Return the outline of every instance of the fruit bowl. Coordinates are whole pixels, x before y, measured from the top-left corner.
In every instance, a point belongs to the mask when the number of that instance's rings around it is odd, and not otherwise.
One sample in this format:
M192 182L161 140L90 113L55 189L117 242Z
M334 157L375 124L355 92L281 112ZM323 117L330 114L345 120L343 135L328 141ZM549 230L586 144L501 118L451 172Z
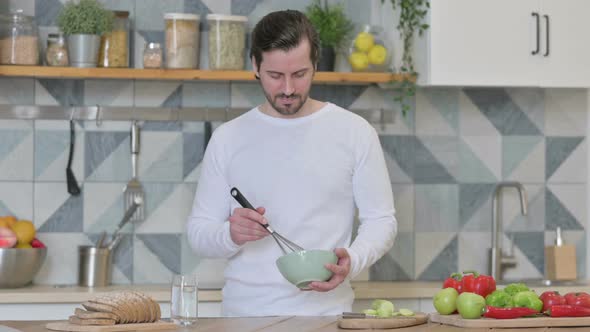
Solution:
M388 44L382 35L383 29L376 26L365 25L354 37L351 44L348 55L348 61L353 72L386 72L390 71L390 66L392 58L392 49Z
M332 251L324 250L306 250L304 251L298 251L287 254L280 257L276 260L276 264L280 272L284 278L297 287L303 289L307 288L309 283L313 281L328 281L331 277L333 273L324 267L326 263L336 264L338 259L336 255Z
M0 248L0 288L16 288L25 286L32 282L32 281L40 269L47 255L47 248Z

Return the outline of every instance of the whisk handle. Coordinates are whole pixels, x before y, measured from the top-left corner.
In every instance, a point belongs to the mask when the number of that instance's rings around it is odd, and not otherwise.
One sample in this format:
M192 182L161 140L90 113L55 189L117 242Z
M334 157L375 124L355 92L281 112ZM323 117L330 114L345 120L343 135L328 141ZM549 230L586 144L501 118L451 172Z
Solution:
M231 196L243 207L246 208L257 211L235 186L230 191ZM268 224L260 224L272 233L272 229L270 229Z

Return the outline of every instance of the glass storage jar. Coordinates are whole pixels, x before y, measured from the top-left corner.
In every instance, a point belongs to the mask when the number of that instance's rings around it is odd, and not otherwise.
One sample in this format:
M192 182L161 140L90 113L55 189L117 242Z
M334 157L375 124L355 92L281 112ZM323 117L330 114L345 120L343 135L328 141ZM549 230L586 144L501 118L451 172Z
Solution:
M62 34L54 33L49 33L47 41L47 47L45 53L45 61L48 66L68 66L69 62L67 49L64 36Z
M198 67L199 51L199 16L193 14L175 13L167 13L164 15L165 23L165 34L166 68L184 68L193 69Z
M143 68L161 68L163 55L162 49L160 44L151 42L146 45L144 50L143 57Z
M113 27L112 31L104 34L101 38L101 45L99 51L98 67L129 67L129 58L128 54L129 46L129 11L113 11L114 14Z
M246 36L245 27L247 20L247 16L234 16L214 14L210 14L206 16L209 25L208 44L209 69L214 70L244 70L245 58Z
M392 56L392 48L386 39L384 33L383 28L379 26L365 25L354 35L352 43L349 50L348 61L353 72L388 72L393 70L390 67Z
M4 17L0 21L0 64L9 65L37 65L39 60L39 46L37 26L33 17L24 15L22 10L17 10L16 12Z

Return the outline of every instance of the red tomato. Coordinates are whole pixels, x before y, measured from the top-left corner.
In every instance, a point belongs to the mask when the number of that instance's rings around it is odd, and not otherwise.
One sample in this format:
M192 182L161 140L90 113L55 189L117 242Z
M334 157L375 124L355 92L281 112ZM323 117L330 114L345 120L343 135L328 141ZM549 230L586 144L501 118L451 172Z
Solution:
M587 307L585 308L590 308L590 294L589 294L585 292L574 292L576 293L571 292L573 293L568 293L565 295L566 303L569 305Z
M539 298L541 299L543 303L543 307L542 311L544 312L548 310L551 306L556 305L562 305L566 304L566 300L564 296L562 296L559 292L555 291L547 291L543 293L542 293Z

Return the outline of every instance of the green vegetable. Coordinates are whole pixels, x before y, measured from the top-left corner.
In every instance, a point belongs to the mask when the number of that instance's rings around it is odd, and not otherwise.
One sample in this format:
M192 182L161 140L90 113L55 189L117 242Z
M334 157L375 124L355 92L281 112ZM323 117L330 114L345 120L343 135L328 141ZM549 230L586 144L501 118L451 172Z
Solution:
M537 294L532 291L522 291L517 293L513 296L514 306L517 307L525 307L533 309L539 312L543 309L543 302L539 298Z
M518 293L524 291L529 291L530 289L523 283L512 283L508 285L502 290L505 292L512 296L513 296Z
M339 4L335 5L328 5L327 1L320 2L320 0L316 0L306 8L305 14L313 25L319 36L320 42L322 47L331 47L335 49L341 47L343 42L351 32L354 26L351 20L347 18L345 11L343 6Z
M391 301L378 299L372 302L372 309L376 311L378 317L386 318L391 317L393 316L394 310L394 305Z
M512 296L503 290L497 290L486 296L486 304L490 306L497 307L513 307L514 305Z
M65 5L59 14L57 20L57 24L63 33L67 35L78 34L92 34L101 35L112 30L114 15L110 10L105 9L102 4L95 0L81 0L77 2L70 0Z
M361 312L365 314L366 315L375 316L377 315L377 311L373 309L366 309Z
M403 308L399 310L399 313L403 316L413 316L414 314L414 312L413 311L408 309Z

